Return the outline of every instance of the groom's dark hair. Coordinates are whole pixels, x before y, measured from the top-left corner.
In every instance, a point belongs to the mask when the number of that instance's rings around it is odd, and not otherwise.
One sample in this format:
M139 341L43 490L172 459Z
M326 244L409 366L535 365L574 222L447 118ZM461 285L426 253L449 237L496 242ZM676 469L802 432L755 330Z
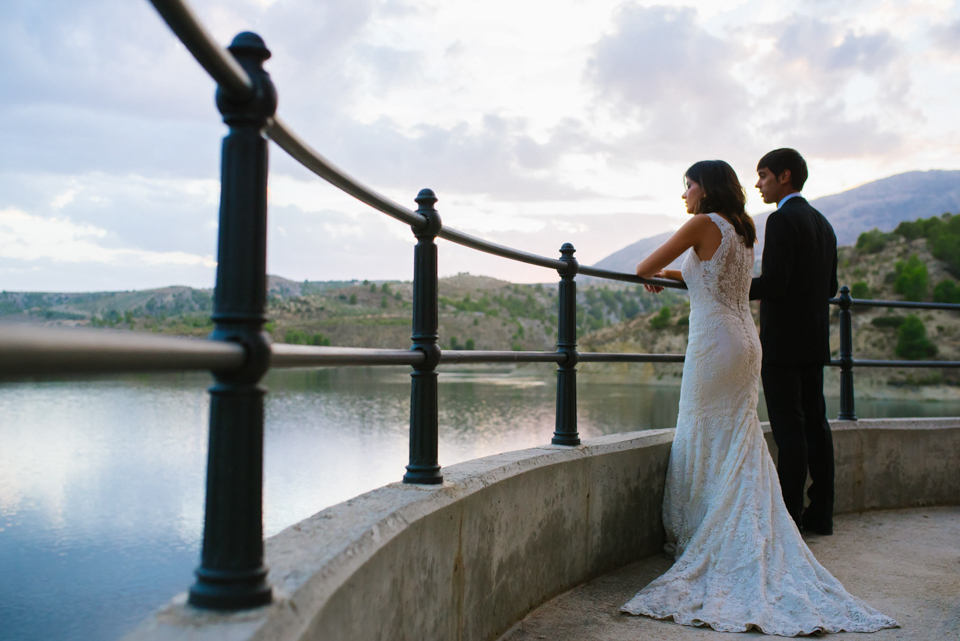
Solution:
M785 171L789 170L791 186L798 191L802 189L808 177L808 170L805 160L796 150L789 148L780 148L767 153L759 161L757 167L758 171L765 168L778 177Z

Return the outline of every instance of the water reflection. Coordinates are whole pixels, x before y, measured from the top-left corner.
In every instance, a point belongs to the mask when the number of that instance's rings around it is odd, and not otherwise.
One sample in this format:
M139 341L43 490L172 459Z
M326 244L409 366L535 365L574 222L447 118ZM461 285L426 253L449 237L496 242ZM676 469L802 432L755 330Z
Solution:
M114 639L130 629L147 614L189 585L201 534L206 448L209 377L201 374L133 377L107 380L17 383L0 386L0 566L0 637L16 639ZM409 369L344 369L272 372L267 379L265 454L265 532L268 536L332 504L401 478L408 454ZM443 372L440 376L441 464L446 465L486 455L548 443L554 427L555 390L552 366L540 366L514 372L492 369ZM586 438L618 432L674 426L679 396L678 388L595 384L582 375L578 389L580 432ZM960 403L857 401L860 417L959 415ZM838 402L828 399L828 413L836 415Z

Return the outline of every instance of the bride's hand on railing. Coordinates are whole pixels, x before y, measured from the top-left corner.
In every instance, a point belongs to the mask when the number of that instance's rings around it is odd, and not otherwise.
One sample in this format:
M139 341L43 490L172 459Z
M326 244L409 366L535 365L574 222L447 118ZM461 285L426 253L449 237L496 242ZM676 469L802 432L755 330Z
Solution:
M656 278L673 280L683 282L682 273L678 270L661 270L652 275L652 278ZM665 287L657 285L644 284L646 291L653 293L660 293Z
M656 285L644 284L646 291L652 293L659 293L663 291L664 287ZM667 278L665 270L661 270L652 275L653 278Z

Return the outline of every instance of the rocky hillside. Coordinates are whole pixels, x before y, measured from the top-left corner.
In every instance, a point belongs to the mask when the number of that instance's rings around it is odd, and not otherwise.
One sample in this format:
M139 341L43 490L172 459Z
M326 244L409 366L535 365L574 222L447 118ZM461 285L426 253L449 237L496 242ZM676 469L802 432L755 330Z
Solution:
M273 276L269 280L268 331L275 342L363 347L404 348L410 345L412 306L412 283L376 281L297 282ZM439 280L440 341L443 348L507 350L529 350L554 349L557 335L557 285L520 285L486 277L461 274ZM128 292L106 292L77 294L12 292L0 293L0 320L58 325L80 325L203 337L211 331L212 291L170 286L162 289ZM683 298L673 291L664 296L654 296L635 286L618 283L578 288L578 327L581 334L619 323Z

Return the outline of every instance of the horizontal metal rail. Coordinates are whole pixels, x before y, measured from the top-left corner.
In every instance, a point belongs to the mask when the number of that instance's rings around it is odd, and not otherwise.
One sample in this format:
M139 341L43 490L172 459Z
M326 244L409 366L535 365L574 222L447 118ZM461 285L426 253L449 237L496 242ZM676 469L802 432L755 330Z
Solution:
M282 344L272 344L271 349L270 368L289 368L339 366L419 365L425 361L425 354L421 351L407 349L403 350L339 347L328 347Z
M936 361L932 360L928 361L902 360L904 361L892 360L852 359L852 367L906 368L953 368L960 367L960 361ZM835 359L830 361L829 365L839 367L843 365L841 360Z
M604 353L582 352L578 356L579 363L591 362L595 362L599 363L610 362L645 363L680 363L684 362L685 354L655 354L633 353Z
M471 350L441 350L440 364L501 363L530 363L547 362L560 363L566 361L567 356L564 352L530 351L493 351Z
M945 310L960 311L960 304L932 302L900 301L879 300L865 299L851 299L851 307L876 307L939 310ZM831 298L828 303L836 305L840 304L840 298Z
M951 368L960 367L960 361L911 361L881 360L854 359L852 363L853 367L870 367L893 368Z
M286 125L278 116L274 116L269 122L265 133L279 146L310 171L341 190L373 208L394 218L419 229L426 225L426 219L421 215L398 204L364 185L350 176L313 149Z
M239 369L244 364L246 357L244 347L234 343L120 331L53 328L42 328L15 325L0 327L0 378L42 375L87 374L202 370L223 371Z
M217 84L223 87L238 100L242 101L248 98L253 90L253 85L248 75L231 54L218 44L206 30L187 5L180 0L149 0L167 24L192 55L214 80Z
M446 364L459 363L552 362L560 364L566 362L567 356L564 352L485 351L484 351L443 350L441 354L441 365ZM580 352L577 359L579 363L590 362L663 363L684 363L684 354L609 353Z
M669 279L651 278L645 279L632 274L611 271L593 267L580 266L578 270L578 275L589 276L606 279L639 284L647 284L659 286L667 288L687 290L685 282Z
M483 240L460 231L444 226L438 234L440 238L480 251L525 263L558 270L564 272L568 269L567 263L558 259L550 258L526 252Z
M54 328L11 325L0 328L0 377L7 379L40 375L60 375L176 371L231 371L243 367L246 353L241 345L228 342L123 331ZM408 349L381 349L272 344L270 363L272 369L347 366L421 365L425 359L424 352ZM568 356L563 351L442 350L440 364L519 363L564 363ZM679 354L594 353L579 353L579 362L683 362L684 356Z
M400 205L366 186L349 175L313 149L299 137L278 117L274 117L267 127L266 134L279 146L310 171L346 193L377 210L418 229L426 225L426 219L421 215ZM438 234L440 238L480 251L525 263L562 271L568 268L564 261L526 252L487 241L449 227L443 226Z

